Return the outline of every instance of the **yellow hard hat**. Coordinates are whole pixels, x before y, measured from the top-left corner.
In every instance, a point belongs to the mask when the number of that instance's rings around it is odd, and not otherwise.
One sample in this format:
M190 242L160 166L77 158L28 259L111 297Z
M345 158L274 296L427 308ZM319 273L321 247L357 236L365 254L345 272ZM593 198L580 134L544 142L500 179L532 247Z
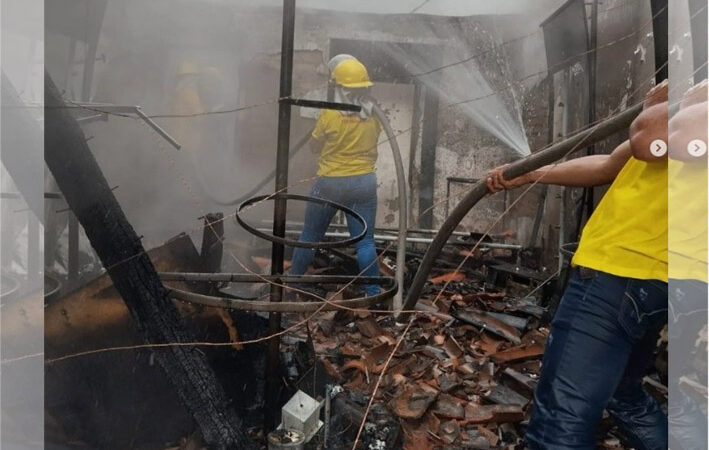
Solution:
M370 79L366 68L362 63L355 59L346 59L337 65L333 71L333 78L336 84L340 85L347 88L364 88L374 86Z
M199 74L200 71L196 64L190 61L183 61L180 66L177 73L178 76L185 75L190 75Z

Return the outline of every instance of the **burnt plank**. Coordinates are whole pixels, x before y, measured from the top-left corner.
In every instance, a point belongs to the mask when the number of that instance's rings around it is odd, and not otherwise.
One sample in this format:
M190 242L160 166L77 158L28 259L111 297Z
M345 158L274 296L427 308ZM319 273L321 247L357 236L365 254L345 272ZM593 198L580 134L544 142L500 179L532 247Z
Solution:
M49 74L45 72L45 160L68 204L83 227L88 238L129 310L132 318L146 343L155 344L194 342L194 338L186 329L181 317L172 302L138 236L128 221L88 146L83 132L71 114ZM203 353L194 347L185 345L161 347L153 349L157 362L165 372L177 395L192 415L208 447L220 449L235 448L251 449L255 448L243 429L243 424L228 404L228 399Z

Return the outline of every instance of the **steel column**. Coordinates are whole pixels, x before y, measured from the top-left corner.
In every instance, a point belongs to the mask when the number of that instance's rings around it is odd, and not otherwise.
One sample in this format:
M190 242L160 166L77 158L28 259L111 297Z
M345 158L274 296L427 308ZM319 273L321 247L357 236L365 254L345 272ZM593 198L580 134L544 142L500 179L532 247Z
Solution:
M295 25L295 0L283 0L283 7L280 85L280 98L278 122L275 192L285 193L288 183L289 146L291 114L291 104L282 100L289 98L292 93L292 81ZM280 339L277 335L268 340L268 355L267 355L265 428L270 431L276 428L280 409L278 406L280 377ZM285 233L287 202L285 198L275 198L273 236L284 237ZM284 245L274 243L272 248L271 265L271 275L282 275L284 270ZM273 335L279 332L281 327L281 313L270 313L269 318L269 333ZM271 302L282 302L283 288L272 283L271 288Z

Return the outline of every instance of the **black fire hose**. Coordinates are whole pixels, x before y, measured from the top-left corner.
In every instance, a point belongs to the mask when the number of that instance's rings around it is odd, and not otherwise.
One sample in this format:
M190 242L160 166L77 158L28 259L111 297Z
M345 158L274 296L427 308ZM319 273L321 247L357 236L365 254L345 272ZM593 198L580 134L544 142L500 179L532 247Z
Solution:
M532 154L525 158L512 163L505 169L503 174L505 179L512 179L555 162L573 152L604 139L622 130L627 129L642 110L643 104L638 104L622 112L587 130L578 133L546 149ZM404 306L404 311L412 311L416 305L429 274L437 258L453 232L467 214L488 192L486 179L477 182L459 203L446 219L427 250L409 289ZM407 317L408 313L399 315L397 320L402 321Z

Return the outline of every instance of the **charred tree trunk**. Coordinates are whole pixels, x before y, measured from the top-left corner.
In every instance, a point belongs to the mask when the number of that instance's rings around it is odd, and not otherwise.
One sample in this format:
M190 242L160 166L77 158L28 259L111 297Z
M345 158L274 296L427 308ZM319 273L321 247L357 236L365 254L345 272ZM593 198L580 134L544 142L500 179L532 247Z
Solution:
M45 160L67 202L76 215L85 232L129 310L146 343L158 344L192 342L193 338L186 330L181 317L170 299L138 237L122 211L87 144L83 133L75 119L70 114L49 74L45 72ZM208 447L223 449L251 449L255 447L245 434L242 423L228 404L225 392L218 382L203 353L193 346L169 346L153 350L156 358L182 402L192 415Z

